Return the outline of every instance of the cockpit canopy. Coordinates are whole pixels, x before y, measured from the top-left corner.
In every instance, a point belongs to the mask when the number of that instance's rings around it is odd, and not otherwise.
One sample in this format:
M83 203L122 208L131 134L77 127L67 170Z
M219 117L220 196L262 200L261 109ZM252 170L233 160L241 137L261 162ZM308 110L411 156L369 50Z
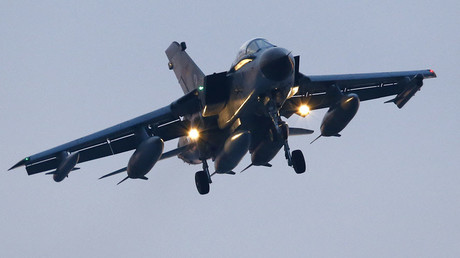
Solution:
M256 38L250 40L246 42L241 46L239 50L236 58L232 65L232 67L236 65L242 59L252 55L262 49L271 47L275 47L276 46L270 43L265 39L261 38Z

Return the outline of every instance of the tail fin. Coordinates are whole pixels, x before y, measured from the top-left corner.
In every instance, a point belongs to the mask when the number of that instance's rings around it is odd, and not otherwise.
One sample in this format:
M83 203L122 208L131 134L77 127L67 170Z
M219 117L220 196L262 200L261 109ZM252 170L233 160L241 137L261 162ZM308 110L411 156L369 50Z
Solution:
M185 42L180 43L176 42L172 42L170 46L165 51L169 61L168 65L170 70L173 70L185 94L190 92L194 90L203 85L205 75L185 51L186 47Z

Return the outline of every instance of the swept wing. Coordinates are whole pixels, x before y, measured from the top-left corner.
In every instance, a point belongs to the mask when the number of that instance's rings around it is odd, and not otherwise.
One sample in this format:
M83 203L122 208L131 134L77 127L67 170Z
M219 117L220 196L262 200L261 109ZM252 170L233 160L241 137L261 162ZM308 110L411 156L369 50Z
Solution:
M153 135L158 136L165 141L186 135L189 125L189 121L180 119L182 116L199 111L198 95L196 91L192 91L169 105L149 113L97 132L50 149L27 157L23 159L13 166L10 170L24 165L29 175L56 169L59 165L59 156L63 153L79 153L78 163L84 162L116 154L135 149L139 143L139 137L135 136L138 130L144 130L149 135ZM167 157L177 155L176 151L165 153Z
M308 76L298 73L298 78L297 80L299 88L297 93L291 98L286 101L280 112L284 116L288 117L297 112L297 108L302 104L307 104L311 110L319 109L329 107L334 104L335 98L328 93L332 87L337 88L343 93L356 93L359 97L360 101L375 99L383 97L396 95L396 97L388 102L393 102L401 109L407 102L421 87L424 79L437 77L433 70L426 70L420 70L393 72L371 73L332 75L314 75Z

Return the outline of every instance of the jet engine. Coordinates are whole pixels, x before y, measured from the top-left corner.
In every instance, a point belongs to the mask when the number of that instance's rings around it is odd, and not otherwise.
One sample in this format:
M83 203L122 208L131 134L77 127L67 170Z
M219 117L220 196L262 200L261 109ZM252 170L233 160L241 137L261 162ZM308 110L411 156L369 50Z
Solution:
M164 146L164 142L161 138L157 136L153 136L146 139L140 143L136 150L130 158L128 164L127 169L127 173L129 178L136 178L147 179L145 176L153 167L157 161L158 161L162 154Z
M247 131L237 131L229 136L225 143L223 148L217 156L214 161L215 169L216 173L225 173L229 172L236 167L241 160L247 152L249 148L250 142L250 133Z
M355 115L358 110L360 102L358 95L351 93L342 96L337 103L330 107L324 117L320 128L321 130L321 136L340 136L339 133L345 128Z

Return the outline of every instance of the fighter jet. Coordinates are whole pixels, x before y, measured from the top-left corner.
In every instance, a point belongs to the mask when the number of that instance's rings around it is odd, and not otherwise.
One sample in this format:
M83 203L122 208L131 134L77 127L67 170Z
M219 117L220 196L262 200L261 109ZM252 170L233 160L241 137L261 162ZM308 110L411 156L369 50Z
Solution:
M291 51L273 44L262 38L255 38L243 44L229 70L222 72L205 75L186 52L186 44L174 42L166 49L169 69L174 71L184 95L166 106L120 124L22 159L9 170L25 165L28 175L44 172L60 183L80 163L128 151L135 150L125 167L101 177L102 178L126 172L126 176L120 183L128 179L147 179L146 175L159 160L176 156L189 164L202 164L202 169L195 174L195 181L198 192L203 195L209 193L211 177L217 174L235 174L234 170L248 151L251 156L251 163L246 169L252 166L271 166L270 162L282 148L288 165L299 175L306 171L305 159L300 149L291 152L288 139L292 136L313 134L313 130L289 127L282 117L288 118L295 114L304 117L312 110L328 108L321 124L319 137L338 136L356 114L361 101L390 96L395 96L387 101L395 104L401 109L423 85L423 80L437 77L432 69L393 72L332 75L305 75L299 72L300 57L292 55ZM177 148L164 152L164 142L178 139ZM208 160L213 162L215 168L209 169Z

